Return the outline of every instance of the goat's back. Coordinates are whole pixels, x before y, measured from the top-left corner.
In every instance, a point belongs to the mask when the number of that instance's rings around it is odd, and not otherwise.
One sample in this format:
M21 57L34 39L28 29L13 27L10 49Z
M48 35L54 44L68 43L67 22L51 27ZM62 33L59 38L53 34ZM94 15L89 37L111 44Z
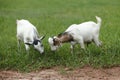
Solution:
M34 26L35 25L33 25L27 20L17 20L17 34L18 38L19 36L24 38L25 37L32 37L36 35L35 33L36 29Z

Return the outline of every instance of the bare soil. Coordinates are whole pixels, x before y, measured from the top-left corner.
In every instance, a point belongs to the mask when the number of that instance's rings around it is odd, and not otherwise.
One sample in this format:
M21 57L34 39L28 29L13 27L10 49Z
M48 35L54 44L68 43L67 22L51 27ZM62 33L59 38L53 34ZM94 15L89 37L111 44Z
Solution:
M116 67L105 69L96 69L89 67L86 67L82 68L73 70L66 68L61 69L59 68L45 69L38 71L36 71L28 73L22 73L15 71L0 71L0 80L120 80L120 67Z

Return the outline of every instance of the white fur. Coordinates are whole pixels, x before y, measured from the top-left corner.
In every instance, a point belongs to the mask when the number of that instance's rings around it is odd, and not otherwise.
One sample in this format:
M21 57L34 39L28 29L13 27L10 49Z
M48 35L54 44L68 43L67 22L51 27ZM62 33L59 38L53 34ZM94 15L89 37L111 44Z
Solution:
M94 41L97 46L100 46L101 44L101 42L99 40L99 30L100 32L101 20L102 22L101 18L96 16L97 22L98 23L96 23L92 21L85 22L80 24L74 24L69 27L68 28L65 32L66 32L72 36L74 40L74 41L71 42L71 47L73 50L73 46L77 43L79 43L81 46L81 48L85 49L84 43L86 42L90 42ZM51 48L56 46L49 45L51 46ZM50 39L49 41L48 39L49 43L51 43Z
M23 41L25 45L26 50L28 51L30 48L29 49L29 45L25 44L27 43L35 46L33 47L36 49L41 53L45 52L44 51L44 47L40 45L42 45L41 41L40 43L39 41L37 45L35 45L33 44L34 40L40 40L39 37L38 31L37 30L35 26L33 25L27 20L21 19L23 20L17 20L17 33L18 45L20 48L20 41Z
M92 21L82 23L77 25L78 24L74 24L69 27L65 32L70 32L68 33L72 35L74 40L76 41L74 42L80 43L81 47L81 48L85 48L84 45L85 42L92 42L92 39L98 47L99 46L101 45L101 44L99 40L99 32L101 24L101 18L96 16L97 22L98 23L96 23Z

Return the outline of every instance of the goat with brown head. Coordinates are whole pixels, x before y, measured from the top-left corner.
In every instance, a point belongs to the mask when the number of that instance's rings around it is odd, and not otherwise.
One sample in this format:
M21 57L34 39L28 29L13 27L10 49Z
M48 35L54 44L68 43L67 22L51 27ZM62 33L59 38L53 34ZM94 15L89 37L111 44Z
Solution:
M71 44L71 50L73 50L74 46L76 43L80 44L81 48L84 49L85 49L85 44L87 44L87 45L92 42L94 42L98 47L101 46L101 41L99 39L99 33L101 25L102 20L101 18L96 16L96 18L97 22L92 21L84 22L80 24L73 24L68 27L65 31L64 33L59 34L59 35L54 37L50 37L48 40L49 43L52 51L54 51L62 44L60 43L70 42Z
M60 46L61 46L62 43L73 41L73 37L69 34L67 33L69 32L66 32L58 34L58 36L50 37L48 40L49 43L52 51L54 51Z

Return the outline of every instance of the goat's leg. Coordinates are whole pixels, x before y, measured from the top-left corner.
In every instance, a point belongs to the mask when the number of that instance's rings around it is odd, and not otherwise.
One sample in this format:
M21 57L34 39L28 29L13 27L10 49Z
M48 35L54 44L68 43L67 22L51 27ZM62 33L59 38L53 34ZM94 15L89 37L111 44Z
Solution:
M71 53L75 52L74 51L74 47L76 43L77 42L73 42L72 40L70 48L71 49Z
M30 48L28 44L25 43L29 42L24 39L24 44L27 52L28 52Z
M94 36L94 40L95 44L99 47L101 46L101 40L100 42L97 35L95 38Z
M75 40L76 41L79 43L82 49L85 49L84 41L82 37L76 37Z
M29 45L25 44L26 51L29 55L30 46L29 48Z
M21 50L21 45L20 44L21 42L18 38L17 40L18 52L22 51Z
M26 51L29 51L30 48L29 45L25 44Z
M81 41L79 42L82 49L85 49L84 41Z
M82 49L85 49L84 41L82 37L79 37L76 39L80 45Z

